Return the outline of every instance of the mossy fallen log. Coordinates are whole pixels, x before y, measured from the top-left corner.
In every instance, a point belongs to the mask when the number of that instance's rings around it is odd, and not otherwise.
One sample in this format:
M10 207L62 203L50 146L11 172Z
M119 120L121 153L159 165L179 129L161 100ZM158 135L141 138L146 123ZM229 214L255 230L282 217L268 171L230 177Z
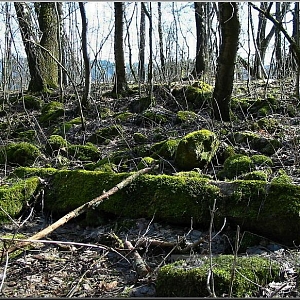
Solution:
M216 181L197 176L142 175L134 182L87 214L87 219L90 225L97 225L97 217L101 221L103 215L109 214L134 218L145 217L151 218L155 215L155 221L163 221L175 224L190 226L192 217L194 227L208 228L210 219L210 210L215 198L217 211L213 220L216 228L222 225L225 217L233 229L238 224L242 230L247 230L266 237L274 241L289 245L300 244L300 238L297 233L300 229L300 187L289 182L279 181L274 180L270 182L255 180ZM51 211L54 216L59 217L102 194L104 190L108 190L130 175L129 173L117 173L99 171L67 170L20 168L14 172L22 178L35 175L44 178L50 178L49 187L45 194L45 209Z

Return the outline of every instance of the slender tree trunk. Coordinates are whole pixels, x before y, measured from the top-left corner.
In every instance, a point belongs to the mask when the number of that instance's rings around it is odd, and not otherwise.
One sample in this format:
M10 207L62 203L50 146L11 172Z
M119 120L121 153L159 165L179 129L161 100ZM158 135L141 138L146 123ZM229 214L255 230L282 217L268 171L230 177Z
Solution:
M83 2L79 2L80 11L81 15L82 23L82 50L84 63L85 75L85 79L84 94L82 100L82 105L83 107L87 107L89 103L90 94L91 86L91 75L90 60L87 48L87 30L88 24L87 20L84 6Z
M275 31L275 50L276 66L277 74L276 74L278 78L282 78L284 76L282 68L283 64L282 53L281 38L281 34L278 28L276 28ZM279 20L281 16L281 4L280 2L276 2L276 19Z
M124 48L123 44L124 44L123 34L124 16L123 18L124 10L124 2L114 2L115 25L114 47L115 65L115 83L112 92L116 94L120 94L127 91L128 88L126 78L125 65L124 52Z
M148 72L148 82L150 91L149 93L150 97L152 97L153 89L153 60L152 56L153 50L153 43L152 34L153 30L152 19L152 15L151 2L149 2L150 8L148 13L148 11L146 7L144 2L142 2L142 5L145 13L149 20L149 51L150 53L149 57Z
M240 26L238 15L238 3L234 2L218 2L220 17L219 21L221 29L221 43L217 65L217 69L215 82L215 86L213 94L213 112L214 116L217 120L230 121L230 100L233 88L234 70L239 38Z
M140 35L139 54L139 62L138 69L140 83L145 81L145 15L144 6L142 2L141 3L141 8L140 27Z
M158 2L158 28L159 46L160 59L161 67L162 77L165 78L165 60L163 42L163 38L162 21L162 15L161 6L161 2Z
M204 56L205 48L205 44L204 44L206 39L205 35L204 14L204 7L207 3L195 2L194 3L195 12L196 32L197 37L196 54L196 60L194 69L192 73L193 76L197 78L201 77L201 76L205 70L205 63Z

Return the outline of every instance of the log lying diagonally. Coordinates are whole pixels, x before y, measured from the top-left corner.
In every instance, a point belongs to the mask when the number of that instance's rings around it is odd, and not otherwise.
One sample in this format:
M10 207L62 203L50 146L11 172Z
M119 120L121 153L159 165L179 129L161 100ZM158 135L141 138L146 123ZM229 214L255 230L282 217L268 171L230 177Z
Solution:
M121 182L106 192L90 201L84 204L72 211L67 214L58 220L54 223L30 237L26 240L18 243L14 245L6 250L6 254L11 253L20 248L29 245L34 240L38 240L44 237L54 231L54 230L68 222L70 220L80 215L85 212L89 209L97 206L103 201L107 198L131 183L138 177L143 174L147 173L156 166L151 166L153 167L148 167L138 171Z

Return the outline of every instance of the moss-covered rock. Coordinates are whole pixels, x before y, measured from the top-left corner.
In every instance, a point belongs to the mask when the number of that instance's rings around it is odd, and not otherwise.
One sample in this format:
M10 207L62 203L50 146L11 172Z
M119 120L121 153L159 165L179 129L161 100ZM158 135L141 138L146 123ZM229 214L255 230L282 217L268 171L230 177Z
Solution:
M138 170L148 167L152 166L155 162L156 160L150 157L144 157L144 159L143 157L139 163L138 162L137 168Z
M63 136L70 131L71 128L77 125L82 125L82 121L80 117L76 117L78 118L71 119L70 121L64 122L61 124L56 128L55 127L52 133L56 135L61 135Z
M23 167L19 167L14 170L12 177L16 176L21 179L27 178L29 177L38 176L44 179L45 178L51 177L57 170L58 169L52 168L41 168Z
M51 101L43 106L41 110L41 114L39 119L42 124L46 125L50 123L57 122L59 117L63 116L64 114L64 107L63 103L55 101Z
M138 132L136 132L133 134L133 138L136 143L145 143L147 141L147 137L143 134Z
M176 117L176 123L187 124L191 124L196 121L198 116L197 115L195 112L191 111L178 111Z
M100 144L108 140L108 141L114 138L115 137L119 136L122 131L122 126L118 125L114 125L110 126L100 129L97 130L90 136L89 141L95 144Z
M35 160L42 155L41 151L34 145L30 143L26 142L21 142L19 143L11 143L7 145L3 146L0 146L0 163L3 164L7 162L7 163L18 164L22 166L28 166L34 163Z
M254 256L250 257L237 257L234 265L234 257L231 255L221 255L212 258L213 269L212 267L215 292L219 298L226 294L228 295L230 290L230 283L232 279L233 265L235 269L235 274L233 278L232 297L248 297L255 296L259 286L264 286L268 283L279 279L280 266L276 261L271 261L267 258ZM207 281L210 265L208 258L203 258L195 264L184 261L180 261L164 266L159 269L158 276L156 282L156 292L158 297L210 297L207 287Z
M221 210L221 214L227 217L230 223L240 225L244 230L248 230L274 240L281 243L291 245L295 242L297 245L300 241L300 239L297 233L300 229L300 219L299 215L300 207L300 187L292 184L272 183L266 183L266 181L250 180L237 180L227 184L226 189L221 189L223 194L226 194Z
M133 118L134 114L130 112L120 112L122 113L118 113L114 115L115 120L118 122L126 122Z
M213 87L210 85L202 81L197 81L191 86L187 86L173 89L172 93L179 103L183 105L188 105L188 107L194 109L203 107L211 97L212 95Z
M179 224L189 224L192 216L194 224L201 224L208 227L210 219L209 207L211 207L214 200L219 197L219 188L209 184L207 179L162 175L142 175L128 186L111 196L97 207L99 210L119 216L130 216L131 218L146 217L152 218L155 213L156 220ZM76 171L69 171L63 170L55 173L50 184L50 188L45 197L45 208L57 216L61 216L66 213L102 194L104 190L108 190L123 180L131 174L122 173L116 174L108 172L84 171L80 170Z
M31 95L27 94L29 95L25 95L19 99L23 102L26 109L35 109L37 110L41 108L44 102L43 101L43 100L33 95Z
M214 133L206 129L202 129L202 130L191 132L181 139L178 145L175 157L175 162L178 167L182 170L190 170L197 167L201 168L210 162L212 158L215 154L217 150L219 145L219 141Z
M242 175L240 178L244 180L254 180L267 181L269 176L268 172L260 170L256 170L258 171L253 171Z
M100 153L97 147L91 143L88 142L86 145L69 145L68 147L68 151L69 155L73 156L73 157L82 161L94 161L99 159L100 157Z
M226 178L231 179L241 176L243 174L248 174L247 176L242 178L246 179L248 176L248 179L253 176L257 178L261 175L264 180L266 175L271 173L271 168L270 168L273 164L272 159L264 155L254 155L250 157L246 155L238 154L234 154L226 159L224 163L223 169L218 173L218 178L222 179ZM265 176L261 173L253 173L256 169L265 170ZM249 174L250 171L253 174Z
M64 138L59 135L51 135L49 138L45 147L46 152L51 155L55 152L61 151L66 154L67 148L69 144Z
M242 132L237 132L230 136L229 137L233 143L244 144L248 146L250 145L251 148L258 151L263 154L267 155L271 155L275 153L281 146L281 144L279 140L274 138L271 138L260 135L260 134L249 131L246 131Z
M277 176L274 177L271 182L273 183L282 184L292 184L293 180L292 179L285 171L286 170L280 169L279 169L277 173Z
M9 221L7 214L12 218L18 217L21 212L24 208L25 204L29 202L38 190L40 183L39 177L32 177L27 179L18 182L9 187L0 187L0 204L2 209L4 209L0 211L0 221L1 223ZM4 211L7 213L5 215Z
M145 97L142 97L138 99L134 100L129 104L129 108L130 112L135 113L141 113L150 107L151 105L155 100L154 98L150 98L149 96Z
M154 144L154 145L151 146L150 151L152 154L153 152L153 157L157 158L162 157L168 160L173 160L175 157L175 155L180 139L169 139Z

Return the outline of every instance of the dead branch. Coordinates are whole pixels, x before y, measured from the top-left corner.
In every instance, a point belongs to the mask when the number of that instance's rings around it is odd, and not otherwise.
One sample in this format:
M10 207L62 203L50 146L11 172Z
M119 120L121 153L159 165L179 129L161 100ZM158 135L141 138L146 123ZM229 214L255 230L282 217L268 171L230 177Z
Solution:
M130 250L131 250L131 255L133 259L134 263L134 266L139 277L142 278L146 276L150 271L150 269L146 264L138 252L133 246L130 241L125 241L124 245Z
M124 180L108 191L101 195L86 203L67 214L51 225L22 242L20 242L6 250L5 253L11 253L20 248L26 245L28 245L33 242L30 240L38 240L44 237L54 231L54 230L68 222L70 220L80 215L85 212L89 209L97 206L103 201L107 198L131 183L139 176L148 172L156 166L151 166L153 167L148 167L138 171Z

